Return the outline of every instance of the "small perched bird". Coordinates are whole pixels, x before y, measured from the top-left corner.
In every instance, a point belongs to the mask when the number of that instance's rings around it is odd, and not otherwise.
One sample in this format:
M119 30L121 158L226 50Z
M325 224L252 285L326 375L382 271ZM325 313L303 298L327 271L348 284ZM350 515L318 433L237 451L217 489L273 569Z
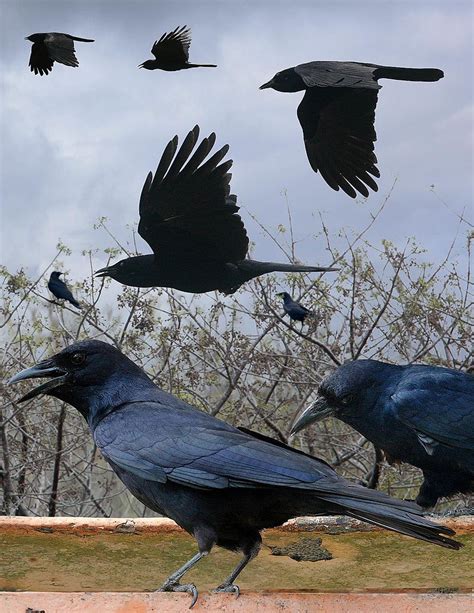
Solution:
M79 303L73 296L71 292L65 283L59 277L64 273L57 271L53 271L50 276L48 283L48 288L55 297L60 300L65 300L69 302L77 308L81 308Z
M153 250L154 254L127 258L97 271L97 276L109 276L123 284L138 287L169 287L192 293L202 293L215 290L228 294L235 292L243 283L264 274L274 272L325 272L337 270L333 268L255 261L246 258L249 242L242 220L238 214L237 197L230 194L231 160L222 162L229 149L227 144L206 160L215 142L215 133L203 139L195 150L199 136L199 127L195 126L185 139L179 150L177 135L169 142L162 156L155 174L149 173L142 190L139 207L140 218L138 232Z
M175 71L185 69L200 67L217 67L216 65L210 64L199 64L189 63L189 49L191 41L191 31L187 26L178 27L172 32L163 34L160 39L155 42L151 50L152 56L153 54L156 60L148 60L139 65L139 68L144 68L148 70L152 70L159 69L167 71Z
M433 506L440 497L474 491L474 376L453 369L423 365L394 365L375 360L357 360L342 365L321 383L316 401L301 413L293 425L292 434L310 424L329 416L334 416L352 427L385 452L388 461L392 463L407 462L423 470L424 479L415 502L425 508Z
M52 70L54 61L73 67L78 67L79 63L75 54L74 41L85 42L94 42L94 40L77 37L63 33L52 32L50 33L39 33L33 34L25 38L33 43L29 62L30 70L36 74L46 75Z
M306 317L312 312L298 302L293 300L291 296L286 292L282 292L277 294L277 295L283 299L283 307L284 311L288 314L291 320L295 321L299 321L304 323Z
M355 62L323 61L314 61L280 71L259 89L271 88L283 92L306 91L297 111L298 118L302 128L307 155L313 171L319 172L328 185L336 191L342 189L348 196L355 198L358 192L366 197L370 194L366 186L377 192L378 187L373 178L380 176L374 151L376 136L374 125L378 91L381 87L377 80L383 78L410 81L436 81L445 76L441 70L432 68L402 68Z
M75 343L48 359L15 375L9 383L40 377L50 379L26 394L20 401L28 400L40 394L48 394L74 406L87 421L95 443L108 463L134 496L151 509L171 518L196 539L199 551L187 563L170 575L162 586L160 591L191 592L195 603L198 594L195 585L178 583L184 574L216 545L243 554L243 558L216 591L239 593L234 581L246 565L257 555L261 545L260 530L279 525L292 517L303 515L343 514L435 544L458 550L462 545L444 535L454 535L452 530L423 518L421 509L412 504L351 483L342 478L326 463L263 435L234 427L159 389L144 371L114 347L98 340L87 340Z

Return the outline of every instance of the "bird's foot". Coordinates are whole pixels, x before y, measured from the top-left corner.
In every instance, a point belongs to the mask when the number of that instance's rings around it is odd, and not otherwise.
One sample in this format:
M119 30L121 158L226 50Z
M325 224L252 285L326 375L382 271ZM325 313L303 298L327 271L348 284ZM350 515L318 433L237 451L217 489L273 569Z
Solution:
M215 593L235 593L237 598L240 594L240 589L238 585L232 584L228 584L224 583L219 586L212 591Z
M162 592L186 592L192 594L192 600L191 604L189 608L191 609L195 604L197 600L198 596L198 591L195 585L191 583L187 584L181 584L178 582L166 581L160 588L155 591Z

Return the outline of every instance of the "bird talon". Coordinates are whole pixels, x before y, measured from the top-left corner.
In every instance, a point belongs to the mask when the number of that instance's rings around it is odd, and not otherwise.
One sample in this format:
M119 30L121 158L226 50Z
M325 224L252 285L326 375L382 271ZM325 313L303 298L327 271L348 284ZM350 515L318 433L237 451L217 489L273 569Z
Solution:
M240 589L238 585L232 584L221 584L221 585L214 589L213 592L216 593L235 593L237 598L240 596Z
M181 584L178 582L169 582L167 581L159 588L155 591L162 592L186 592L192 594L192 600L191 604L189 608L191 609L195 604L197 600L198 596L198 591L195 585L191 583L189 584Z

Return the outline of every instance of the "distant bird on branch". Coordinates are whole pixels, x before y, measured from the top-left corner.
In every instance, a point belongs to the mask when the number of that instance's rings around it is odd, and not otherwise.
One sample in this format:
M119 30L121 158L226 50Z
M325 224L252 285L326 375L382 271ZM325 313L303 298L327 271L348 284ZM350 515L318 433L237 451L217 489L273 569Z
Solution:
M283 299L283 308L286 314L288 314L292 321L299 321L304 323L306 317L313 314L311 311L298 302L293 300L291 296L286 292L283 292L276 294Z
M48 283L48 288L53 295L58 299L67 301L77 308L81 308L79 303L73 296L71 292L65 283L59 277L64 273L57 271L53 271L50 276Z

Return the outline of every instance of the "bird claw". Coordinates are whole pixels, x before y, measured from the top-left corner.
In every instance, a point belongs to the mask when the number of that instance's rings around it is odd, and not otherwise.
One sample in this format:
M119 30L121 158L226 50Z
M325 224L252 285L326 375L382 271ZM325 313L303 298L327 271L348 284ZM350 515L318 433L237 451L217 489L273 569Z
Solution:
M240 589L238 585L232 584L226 584L224 583L219 586L212 591L215 593L235 593L237 598L240 596Z
M198 591L195 585L191 583L189 584L181 584L178 582L166 582L156 591L161 592L186 592L192 594L192 601L189 607L190 610L194 606L197 600L198 596Z

